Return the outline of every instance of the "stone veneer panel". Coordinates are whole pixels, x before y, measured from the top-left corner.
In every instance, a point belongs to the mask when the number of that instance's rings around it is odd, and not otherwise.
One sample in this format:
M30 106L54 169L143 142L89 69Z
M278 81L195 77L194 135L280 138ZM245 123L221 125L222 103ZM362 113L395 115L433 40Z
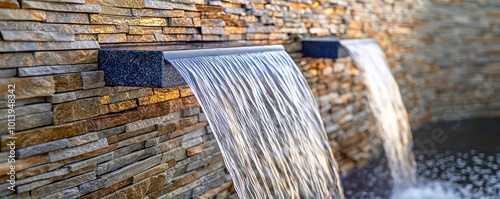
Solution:
M384 48L403 93L409 110L418 105L418 98L413 89L412 78L404 69L407 52L412 52L414 0L392 1L375 0L371 1L330 0L304 1L215 1L183 0L169 1L147 0L61 0L57 1L4 1L0 3L0 92L0 123L4 124L6 117L5 85L16 83L16 113L27 122L18 129L16 147L18 158L16 162L17 194L7 190L9 164L6 157L8 153L6 132L0 131L1 146L0 156L0 197L5 198L99 198L132 197L189 198L236 197L216 142L198 103L189 88L184 86L165 89L113 86L104 86L105 74L97 68L98 48L110 46L153 44L176 44L180 42L231 41L258 44L283 44L302 70L317 98L329 137L343 174L363 164L379 150L380 141L375 136L373 120L365 102L365 89L358 79L363 77L348 58L336 60L301 58L300 37L343 36L354 38L374 37ZM413 120L420 123L420 115L413 114ZM496 16L494 11L487 16Z

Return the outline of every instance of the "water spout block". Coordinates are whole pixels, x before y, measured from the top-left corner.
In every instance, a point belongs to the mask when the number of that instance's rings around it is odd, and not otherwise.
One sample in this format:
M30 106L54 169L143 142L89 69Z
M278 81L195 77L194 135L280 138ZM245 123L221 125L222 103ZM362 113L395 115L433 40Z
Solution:
M310 38L302 40L302 52L304 57L321 58L329 58L334 59L341 58L349 56L345 49L341 46L338 38L331 38L325 37L327 38Z
M104 71L105 82L107 86L124 86L139 87L162 88L167 88L185 85L187 84L180 74L167 60L173 59L206 56L214 56L262 52L267 51L277 51L284 50L284 47L280 45L260 46L228 47L220 47L217 45L205 45L195 46L162 46L140 47L129 47L102 49L99 52L99 68Z

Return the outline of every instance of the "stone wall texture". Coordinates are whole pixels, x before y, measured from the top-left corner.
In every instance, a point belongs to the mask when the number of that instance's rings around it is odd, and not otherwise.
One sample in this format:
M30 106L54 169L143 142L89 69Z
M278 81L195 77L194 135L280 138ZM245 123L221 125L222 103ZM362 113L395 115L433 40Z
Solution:
M215 198L237 197L216 142L197 101L188 86L162 89L105 86L103 72L97 68L98 49L109 46L170 44L192 42L239 42L263 44L283 44L301 69L318 101L320 111L342 174L362 165L380 151L380 142L371 112L366 103L366 87L362 81L363 73L356 68L350 58L333 60L305 58L300 55L300 39L307 37L332 36L351 38L375 38L384 50L400 88L414 128L451 110L459 110L450 102L473 102L470 112L479 115L494 115L492 110L499 109L498 92L490 92L491 85L497 86L500 72L499 58L499 4L497 0L441 0L420 2L416 0L254 0L248 1L228 0L4 0L0 2L0 146L0 198ZM7 189L10 169L8 160L10 136L7 127L8 84L15 84L16 145L16 193ZM476 95L471 95L481 82L490 82Z
M442 121L459 120L474 117L500 117L500 55L500 0L426 0L416 15L416 37L417 42L414 59L407 65L409 72L413 74L414 80L417 87L416 92L420 93L422 107L417 109L428 112L428 118L434 121Z

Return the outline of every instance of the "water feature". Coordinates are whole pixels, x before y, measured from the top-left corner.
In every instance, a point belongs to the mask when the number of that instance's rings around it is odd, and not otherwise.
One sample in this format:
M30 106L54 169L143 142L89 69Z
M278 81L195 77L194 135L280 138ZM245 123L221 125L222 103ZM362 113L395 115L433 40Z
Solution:
M356 64L364 73L364 80L369 92L369 105L374 115L379 133L383 141L383 147L387 157L388 164L390 169L395 191L403 190L412 186L416 181L416 171L414 157L412 152L413 144L411 130L409 124L405 107L397 83L392 75L384 54L380 47L374 40L367 39L365 40L344 40L340 41L341 45L345 47L347 51L354 60Z
M500 146L497 142L500 138L500 131L497 127L500 119L496 118L481 118L475 119L427 124L414 132L415 147L414 151L417 164L417 182L415 186L395 194L387 191L391 183L391 179L388 179L389 173L387 162L383 156L374 159L365 167L352 173L343 180L346 198L359 199L365 198L382 199L386 198L397 199L405 198L412 199L468 199L472 198L491 199L497 199L500 195ZM434 132L441 132L444 138L436 142L432 139Z
M213 51L206 53L184 51L182 56L173 55L165 57L182 75L199 101L217 140L238 194L242 198L344 198L338 175L336 170L337 166L332 154L325 131L312 94L305 80L291 58L282 48L266 51L266 48L239 48L240 50L226 49L222 52ZM242 49L253 52L240 53Z

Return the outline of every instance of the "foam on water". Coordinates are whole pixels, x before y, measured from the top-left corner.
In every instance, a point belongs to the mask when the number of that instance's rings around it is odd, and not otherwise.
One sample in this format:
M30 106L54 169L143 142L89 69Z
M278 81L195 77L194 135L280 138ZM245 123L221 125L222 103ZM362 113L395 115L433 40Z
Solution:
M283 51L186 58L168 60L182 75L198 99L214 133L222 153L226 165L232 177L238 196L244 198L344 198L337 171L337 167L313 96L304 78L289 55Z

